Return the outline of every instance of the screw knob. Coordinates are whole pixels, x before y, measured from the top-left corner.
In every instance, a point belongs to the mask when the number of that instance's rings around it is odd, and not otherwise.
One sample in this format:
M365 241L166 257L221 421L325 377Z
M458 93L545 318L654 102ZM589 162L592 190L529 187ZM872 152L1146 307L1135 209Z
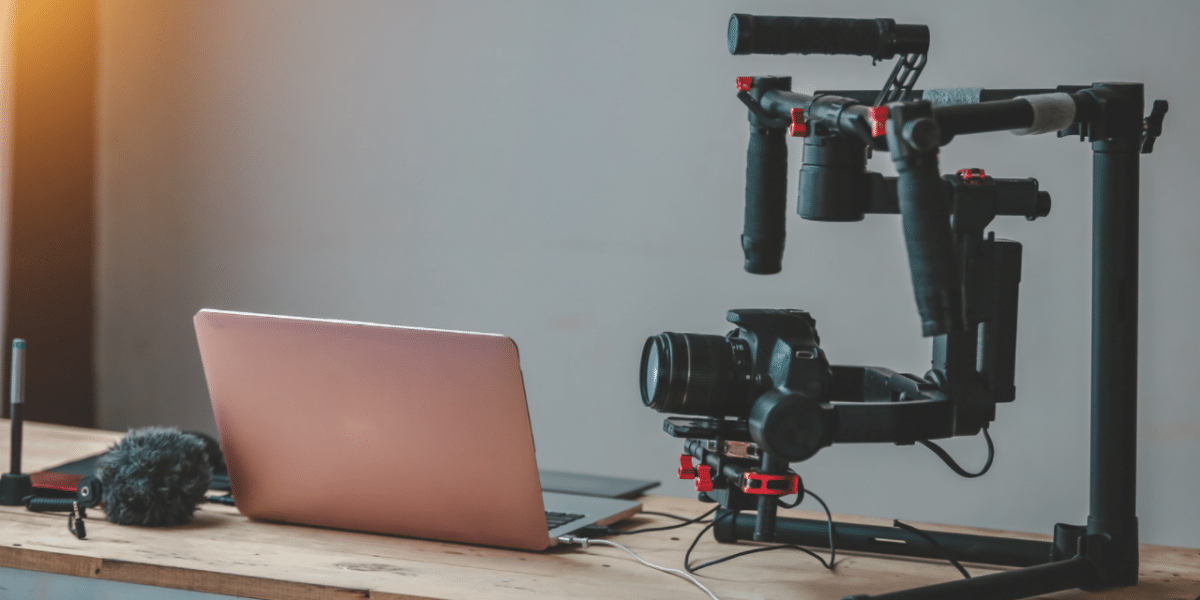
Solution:
M1167 100L1154 100L1151 114L1144 119L1144 130L1141 151L1142 154L1148 154L1152 153L1155 141L1162 134L1162 122L1169 106Z

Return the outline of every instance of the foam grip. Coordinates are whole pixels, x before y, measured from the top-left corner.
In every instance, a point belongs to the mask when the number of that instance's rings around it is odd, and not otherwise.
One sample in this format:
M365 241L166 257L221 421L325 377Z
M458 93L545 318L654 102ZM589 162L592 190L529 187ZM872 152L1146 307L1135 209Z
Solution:
M859 19L769 16L756 16L745 14L733 14L728 25L728 44L731 54L822 54L871 56L878 59L889 59L897 54L924 53L928 50L929 36L928 28L923 25L898 25L891 19Z
M745 258L744 268L748 272L756 274L772 274L780 272L784 245L787 178L787 151L785 129L760 127L752 124L747 157L744 230L741 240Z
M961 286L954 260L954 244L945 184L939 176L935 152L911 160L897 161L898 176L897 193L902 224L917 306L922 322L923 336L928 337L964 330L965 320Z

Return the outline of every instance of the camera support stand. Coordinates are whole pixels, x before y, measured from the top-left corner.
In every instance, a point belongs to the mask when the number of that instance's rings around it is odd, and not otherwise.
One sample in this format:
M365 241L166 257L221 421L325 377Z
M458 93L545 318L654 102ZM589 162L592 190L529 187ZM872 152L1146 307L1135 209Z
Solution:
M958 180L938 176L937 152L957 135L1010 130L1026 134L1056 131L1091 141L1093 153L1092 413L1090 511L1086 525L1055 525L1053 543L930 532L935 544L901 529L835 523L836 546L850 550L919 557L942 557L938 544L958 560L1019 567L1009 571L874 596L850 596L845 600L1015 599L1067 589L1097 590L1137 584L1136 433L1139 154L1152 152L1168 104L1160 99L1144 121L1141 83L1102 83L1045 90L914 90L909 77L887 106L869 106L881 94L869 91L794 93L787 77L738 78L739 97L750 111L751 138L747 166L746 228L742 240L748 272L768 274L780 271L787 164L784 132L806 139L799 187L801 216L811 220L856 221L866 213L900 213L923 335L935 336L933 369L923 378L874 367L831 367L818 346L814 320L802 311L730 310L730 320L740 327L721 341L694 334L664 334L648 341L643 358L643 401L656 410L722 418L669 418L666 432L686 439L687 456L699 458L707 496L722 504L712 529L719 542L747 539L825 546L826 522L775 517L775 507L791 463L805 460L826 444L852 442L908 443L977 433L995 418L995 403L1012 401L1020 245L981 233L996 214L1022 214L1031 219L1049 213L1049 199L1029 180L990 180L981 171L965 170ZM898 52L907 63L923 65L929 30L890 21L733 15L728 33L731 53L858 54L888 59ZM894 181L865 171L867 149L889 150L900 174Z

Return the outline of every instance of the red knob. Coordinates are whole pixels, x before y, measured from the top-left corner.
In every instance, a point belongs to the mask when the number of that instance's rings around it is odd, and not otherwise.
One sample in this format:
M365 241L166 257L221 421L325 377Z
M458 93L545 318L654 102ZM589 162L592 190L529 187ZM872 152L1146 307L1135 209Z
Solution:
M736 81L737 89L740 91L748 91L752 88L753 84L753 77L737 77Z
M678 475L679 479L694 479L696 476L696 471L693 467L691 461L692 456L685 454L680 455L680 462L681 464L678 470Z
M987 176L983 168L967 168L965 169L960 169L957 173L962 180L969 181L977 179L982 179Z
M871 133L872 137L878 137L886 135L886 123L889 116L889 110L886 106L870 107L868 113L871 129Z
M713 482L711 478L711 468L707 465L701 465L697 468L698 474L698 478L696 479L695 486L696 491L704 492L713 491Z
M792 122L790 128L790 135L794 137L808 137L809 130L805 121L803 108L791 108L791 114Z

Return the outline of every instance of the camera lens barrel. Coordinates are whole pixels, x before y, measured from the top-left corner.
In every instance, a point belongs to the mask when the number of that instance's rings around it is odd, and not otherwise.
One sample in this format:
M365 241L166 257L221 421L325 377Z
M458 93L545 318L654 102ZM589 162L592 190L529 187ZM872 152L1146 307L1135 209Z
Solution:
M750 350L746 340L713 335L672 333L667 332L649 338L644 347L641 365L641 391L644 405L660 412L707 416L745 416L751 407L744 397L751 374Z

